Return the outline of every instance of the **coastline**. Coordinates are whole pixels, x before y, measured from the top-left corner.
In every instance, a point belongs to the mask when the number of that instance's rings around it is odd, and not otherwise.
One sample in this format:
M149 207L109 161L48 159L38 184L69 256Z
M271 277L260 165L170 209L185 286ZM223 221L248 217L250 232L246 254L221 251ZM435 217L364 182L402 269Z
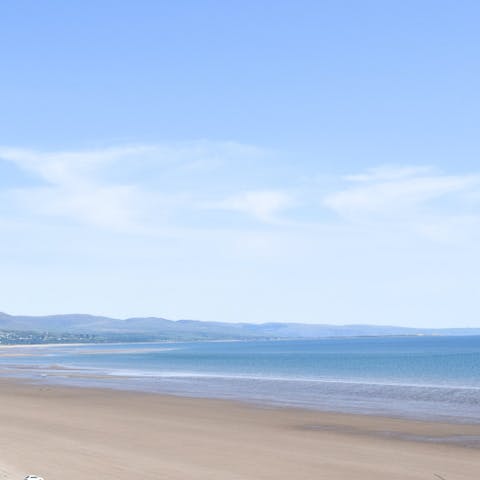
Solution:
M414 421L362 415L330 413L292 408L261 407L234 401L190 398L159 394L92 388L28 384L17 380L1 378L0 383L0 424L2 428L0 439L0 478L22 478L18 474L36 473L48 479L59 479L67 475L74 480L87 477L124 480L139 477L147 479L263 479L267 480L327 478L332 479L433 479L436 473L446 479L467 480L474 478L480 469L479 443L480 425L472 425ZM3 471L11 472L9 477Z

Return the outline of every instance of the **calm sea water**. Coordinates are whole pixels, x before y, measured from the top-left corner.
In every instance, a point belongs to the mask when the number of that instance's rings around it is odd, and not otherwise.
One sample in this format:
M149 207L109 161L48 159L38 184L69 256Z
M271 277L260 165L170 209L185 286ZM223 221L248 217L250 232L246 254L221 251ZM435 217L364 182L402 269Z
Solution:
M151 391L201 397L230 398L253 401L258 403L305 407L333 411L380 414L480 423L480 337L402 337L398 338L361 338L283 341L207 342L73 346L69 347L46 347L22 350L27 356L0 357L0 364L8 374L32 378L39 381Z

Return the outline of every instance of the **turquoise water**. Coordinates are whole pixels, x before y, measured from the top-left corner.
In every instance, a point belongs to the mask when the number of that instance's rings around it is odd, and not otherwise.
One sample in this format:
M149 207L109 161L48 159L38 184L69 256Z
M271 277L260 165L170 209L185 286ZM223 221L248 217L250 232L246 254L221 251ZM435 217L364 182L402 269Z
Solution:
M93 345L28 349L29 356L0 358L0 365L9 368L9 373L34 378L38 381L94 385L204 397L232 398L270 404L297 406L326 410L480 422L480 337L391 337L281 341L160 343L154 344Z

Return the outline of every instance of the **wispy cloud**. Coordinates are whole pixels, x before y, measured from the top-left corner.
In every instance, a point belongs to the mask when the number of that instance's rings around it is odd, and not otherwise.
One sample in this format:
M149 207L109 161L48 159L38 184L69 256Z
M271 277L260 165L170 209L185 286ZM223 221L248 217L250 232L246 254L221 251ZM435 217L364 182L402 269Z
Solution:
M259 220L269 223L276 223L280 222L279 216L281 212L293 206L295 202L291 194L283 191L265 190L261 191L249 191L231 196L221 201L207 204L208 208L239 212L252 216Z
M439 242L463 241L478 237L480 233L480 216L478 212L480 186L480 175L476 173L458 175L444 174L428 166L413 167L407 166L395 167L387 166L368 170L367 172L344 177L344 183L341 188L326 195L323 199L323 205L337 214L340 221L356 224L364 224L378 232L393 228Z
M339 228L364 222L379 230L397 225L435 239L444 239L461 231L470 232L479 230L480 175L476 173L456 175L443 173L430 166L382 166L337 178L337 188L322 196L319 204L318 189L298 184L288 176L272 179L269 173L275 172L272 161L267 167L269 152L258 147L231 142L213 142L201 141L175 144L129 145L80 151L46 152L25 149L0 147L0 159L10 162L39 180L39 184L7 189L1 192L4 211L16 211L15 216L58 217L70 222L79 222L99 228L130 233L157 233L172 229L219 229L236 221L243 227L247 218L253 226L261 224L290 229L298 228L314 230L318 227ZM336 222L322 222L326 210L336 214ZM259 181L255 173L257 167L264 173Z
M61 216L88 223L99 227L129 231L138 231L150 227L164 214L174 214L175 206L183 208L190 200L192 209L196 201L190 191L182 191L181 186L169 188L167 193L148 185L154 176L160 179L167 172L176 171L178 175L193 174L206 170L215 171L228 162L240 162L261 157L266 152L258 147L231 142L214 142L201 141L177 144L135 145L80 151L46 152L15 148L0 147L0 159L8 161L42 181L42 185L9 191L9 197L16 205L39 215ZM266 218L280 207L281 197L266 193L246 195L244 202L245 211L259 218ZM140 173L137 177L124 174L125 181L119 181L115 171L122 169ZM236 206L241 209L240 200Z
M118 229L130 229L135 227L135 208L142 194L136 186L111 184L100 180L98 173L100 169L126 158L130 158L143 154L148 151L150 147L138 146L76 152L54 152L48 153L29 150L6 148L0 148L0 158L14 163L23 170L35 175L45 183L41 186L19 189L11 192L11 197L21 206L40 215L53 215L69 217L102 227Z
M429 167L423 167L417 168L405 167L396 169L377 169L369 171L365 174L353 175L346 177L349 184L346 188L341 189L328 195L324 198L324 205L345 217L361 217L365 215L395 215L421 209L449 196L454 196L454 200L458 200L463 196L471 193L480 187L480 175L476 174L458 175L434 174Z
M366 172L348 175L344 177L346 181L355 182L391 181L392 181L432 174L435 173L435 169L430 166L399 166L386 165L368 169Z
M152 147L146 146L123 146L125 147L109 148L96 150L53 152L43 152L31 150L5 147L0 148L0 158L14 163L21 168L31 173L36 174L47 182L53 185L76 185L80 182L90 182L98 170L106 165L123 159L145 154L152 151Z

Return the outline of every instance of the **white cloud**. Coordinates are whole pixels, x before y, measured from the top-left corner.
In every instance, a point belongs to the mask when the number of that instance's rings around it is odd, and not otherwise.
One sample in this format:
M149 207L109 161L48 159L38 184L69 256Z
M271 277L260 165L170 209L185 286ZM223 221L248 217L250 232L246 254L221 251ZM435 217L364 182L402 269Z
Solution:
M184 204L191 194L178 191L167 193L147 188L145 184L150 178L131 180L128 175L123 183L112 179L116 169L120 166L140 171L140 177L155 175L161 177L165 169L175 169L182 174L217 168L225 162L239 161L260 157L266 152L258 147L230 142L217 142L200 141L180 144L133 145L81 151L47 152L15 148L0 147L0 159L11 162L44 182L42 186L24 188L9 192L10 199L23 208L38 215L60 216L110 229L136 231L151 227L152 218L158 219L166 210L173 211L176 204ZM275 209L275 198L263 198L263 206L257 205L258 214L267 214Z
M398 180L423 175L431 174L436 171L430 166L396 166L386 165L368 169L365 173L355 174L344 176L345 180L355 182L387 181Z
M278 215L284 210L294 205L294 201L291 195L282 191L265 190L261 191L249 191L229 197L220 202L207 204L211 208L241 212L252 216L262 221L269 223L275 223L279 222Z
M209 230L202 221L206 210L229 212L231 217L241 221L239 213L268 225L280 226L287 229L312 231L323 224L319 218L327 209L336 213L340 221L328 224L328 228L340 228L363 222L378 231L394 226L409 229L425 237L444 239L463 231L467 235L479 230L480 174L447 175L429 166L382 166L338 179L341 187L321 198L322 209L318 205L318 192L305 187L301 188L286 177L280 187L273 188L268 184L270 164L264 160L271 153L256 147L230 142L213 142L201 141L179 144L133 145L82 151L50 152L0 147L0 158L13 163L41 181L39 185L2 190L3 217L17 220L48 216L117 231L137 233L160 233L189 230ZM217 216L216 230L223 228L223 216ZM261 170L262 176L256 176L257 168ZM213 217L207 215L209 226Z
M0 158L14 163L22 169L36 176L45 182L45 185L14 190L11 194L16 203L28 210L37 214L69 217L101 227L124 230L135 228L135 207L142 195L134 185L112 185L100 181L97 177L98 170L113 162L129 157L143 154L150 148L141 146L126 146L128 147L78 152L58 152L46 153L20 149L0 148Z
M473 190L478 189L480 185L480 176L475 174L463 175L428 175L429 168L413 168L407 167L395 170L389 169L375 169L366 174L352 175L346 178L355 184L328 195L324 198L324 205L332 209L342 216L351 217L361 217L367 215L397 215L403 213L411 213L433 202L449 195L454 195L459 199Z
M13 162L26 171L36 174L47 182L56 185L77 185L81 181L91 181L97 170L110 163L126 158L141 155L152 151L152 147L146 146L126 146L122 147L95 150L56 152L39 152L31 150L11 148L0 148L0 158Z
M378 235L387 230L406 233L413 239L420 237L436 242L445 243L470 244L476 241L480 235L480 217L475 199L480 191L480 174L449 175L436 171L430 167L379 167L363 173L344 177L348 185L323 197L323 205L337 214L343 224L356 225Z
M70 218L100 227L118 230L137 230L140 226L137 222L139 213L136 209L143 194L133 186L114 186L90 185L85 183L74 188L67 188L63 186L53 187L44 187L32 189L15 191L12 195L16 202L27 210L39 215L58 216Z

